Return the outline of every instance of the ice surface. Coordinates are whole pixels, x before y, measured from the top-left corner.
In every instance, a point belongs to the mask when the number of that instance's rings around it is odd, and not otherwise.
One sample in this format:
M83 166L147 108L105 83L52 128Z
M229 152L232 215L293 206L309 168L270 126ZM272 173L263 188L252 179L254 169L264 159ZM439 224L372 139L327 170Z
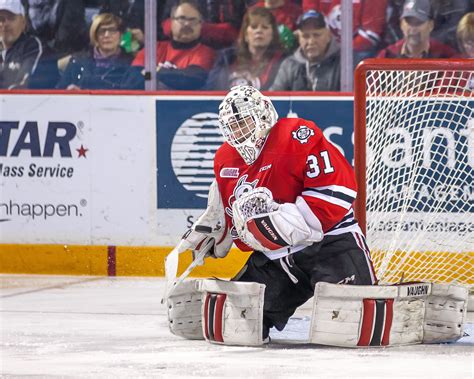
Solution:
M308 332L310 304L302 305L282 333L271 332L273 341L270 345L259 348L212 345L204 341L189 341L174 336L168 332L165 307L159 304L165 282L160 278L122 278L0 275L0 325L1 337L0 374L4 377L29 375L71 377L135 377L180 378L185 377L230 378L238 377L253 378L329 378L333 377L354 378L474 378L474 325L469 323L466 331L471 335L454 344L434 345L422 345L394 348L360 349L347 349L288 343L287 339L303 341Z

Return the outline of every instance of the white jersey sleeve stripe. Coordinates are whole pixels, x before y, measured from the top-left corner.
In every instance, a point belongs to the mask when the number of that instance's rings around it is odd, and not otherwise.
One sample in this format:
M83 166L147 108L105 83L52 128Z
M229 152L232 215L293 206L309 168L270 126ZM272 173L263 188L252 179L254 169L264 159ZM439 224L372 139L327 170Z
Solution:
M311 187L312 189L321 191L328 190L335 192L339 192L349 196L355 198L357 194L357 192L347 187L336 185L330 185L328 186Z

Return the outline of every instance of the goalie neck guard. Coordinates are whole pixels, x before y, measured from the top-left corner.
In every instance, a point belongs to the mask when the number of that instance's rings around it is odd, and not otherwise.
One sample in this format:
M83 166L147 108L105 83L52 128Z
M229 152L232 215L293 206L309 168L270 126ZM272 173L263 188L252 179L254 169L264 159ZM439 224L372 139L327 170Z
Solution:
M230 91L219 106L219 127L226 141L237 150L247 165L249 165L256 161L261 151L267 136L270 130L276 122L278 117L277 113L270 99L262 94L256 89L250 86L234 86Z

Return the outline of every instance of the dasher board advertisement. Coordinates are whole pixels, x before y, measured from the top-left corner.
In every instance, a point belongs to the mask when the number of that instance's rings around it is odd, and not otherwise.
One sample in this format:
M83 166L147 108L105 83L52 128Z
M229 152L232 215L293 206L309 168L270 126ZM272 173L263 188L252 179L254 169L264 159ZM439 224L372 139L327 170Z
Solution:
M155 155L153 101L150 97L82 95L61 95L3 94L0 106L0 243L101 244L144 245L156 234L156 212L150 211L156 207Z

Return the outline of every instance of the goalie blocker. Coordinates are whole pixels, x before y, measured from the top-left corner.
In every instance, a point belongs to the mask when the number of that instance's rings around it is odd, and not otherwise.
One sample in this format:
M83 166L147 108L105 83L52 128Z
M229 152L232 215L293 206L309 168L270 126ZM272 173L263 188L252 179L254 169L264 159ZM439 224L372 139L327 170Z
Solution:
M464 287L448 284L417 283L394 286L371 286L332 284L320 282L316 284L310 330L309 343L346 347L389 346L429 343L452 342L462 337L467 308L468 289ZM168 299L168 314L170 330L175 334L189 339L205 339L213 344L258 346L264 343L262 336L263 302L265 288L264 284L221 281L217 280L192 280L184 283L175 294Z

